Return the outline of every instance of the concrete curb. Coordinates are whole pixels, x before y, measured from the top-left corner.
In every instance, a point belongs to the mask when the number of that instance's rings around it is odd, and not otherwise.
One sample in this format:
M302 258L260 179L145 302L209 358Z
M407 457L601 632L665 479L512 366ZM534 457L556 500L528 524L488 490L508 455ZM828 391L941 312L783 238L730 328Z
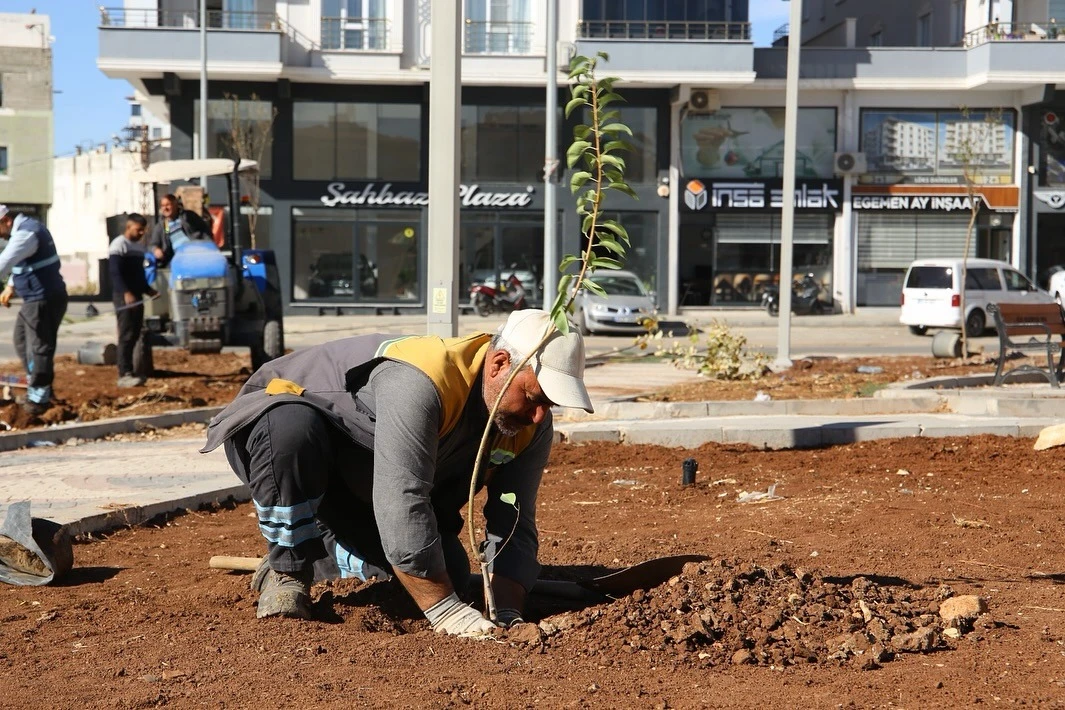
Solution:
M0 434L0 452L9 451L36 445L36 442L62 443L72 438L91 440L114 434L137 432L152 428L161 429L173 427L189 423L203 423L208 421L221 411L224 407L203 407L205 408L186 409L154 415L107 419L91 422L65 425L33 430L12 432Z
M123 527L131 527L140 525L160 515L181 511L195 510L205 505L218 504L231 500L238 502L245 502L251 499L250 491L244 484L226 488L144 505L134 505L113 510L80 519L65 525L71 535L78 535L104 532Z
M658 425L644 420L560 423L556 427L556 436L560 442L575 444L594 442L634 444L649 444L680 448L696 448L707 443L739 443L765 449L785 449L814 448L887 438L969 436L985 434L1018 437L1035 437L1044 427L1061 422L1061 417L1001 417L967 418L959 416L931 414L929 418L892 420L889 416L878 419L823 421L812 421L807 424L768 421L763 417L753 418L749 425L737 420L723 423L723 417L665 421Z

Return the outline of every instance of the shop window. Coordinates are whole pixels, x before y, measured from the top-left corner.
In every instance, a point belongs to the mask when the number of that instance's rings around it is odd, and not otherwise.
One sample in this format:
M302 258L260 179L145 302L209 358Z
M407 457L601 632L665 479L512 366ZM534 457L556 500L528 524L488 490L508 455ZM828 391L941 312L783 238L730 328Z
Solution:
M250 132L265 132L267 127L273 125L274 115L274 108L272 103L268 101L245 99L235 102L229 99L212 99L208 101L207 126L208 139L207 158L225 158L232 159L237 157L233 137L234 120L243 121ZM266 138L259 162L260 176L264 179L270 179L272 171L272 130ZM193 135L194 146L200 145L199 129L200 125L200 100L194 100ZM251 156L243 156L248 159L257 159Z
M630 242L623 260L625 269L634 272L649 291L657 291L659 260L659 243L658 212L625 212L608 212L604 214L605 219L614 219L626 229ZM609 256L605 251L603 255Z
M293 300L368 303L410 303L421 299L420 239L421 210L363 210L297 209L293 212Z
M481 181L529 183L542 181L544 161L545 130L545 111L543 107L475 105L462 107L461 176L464 183Z
M923 47L929 47L933 46L932 31L932 14L930 11L921 15L917 18L916 35L916 46Z
M403 182L418 182L421 178L421 106L416 104L295 102L293 110L294 137L293 142L293 177L298 180L325 180L340 179L389 180Z
M758 306L767 287L779 282L781 217L777 214L755 213L721 213L708 220L682 225L679 245L681 263L679 301L681 306L722 305ZM828 301L832 299L832 240L835 217L825 214L795 214L793 237L793 277L797 280L810 272L822 287L822 299Z
M0 176L6 176L9 170L8 149L6 146L0 146Z

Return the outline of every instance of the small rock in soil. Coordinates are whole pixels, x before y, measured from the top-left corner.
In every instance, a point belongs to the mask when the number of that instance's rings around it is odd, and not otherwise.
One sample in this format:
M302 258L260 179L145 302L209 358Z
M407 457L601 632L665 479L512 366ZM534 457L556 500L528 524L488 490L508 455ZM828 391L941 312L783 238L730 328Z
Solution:
M981 597L974 595L965 595L949 598L940 605L939 615L946 624L960 628L969 627L976 618L988 611L987 601Z
M528 644L540 644L544 637L539 626L533 623L522 623L511 627L507 632L506 638L512 642Z

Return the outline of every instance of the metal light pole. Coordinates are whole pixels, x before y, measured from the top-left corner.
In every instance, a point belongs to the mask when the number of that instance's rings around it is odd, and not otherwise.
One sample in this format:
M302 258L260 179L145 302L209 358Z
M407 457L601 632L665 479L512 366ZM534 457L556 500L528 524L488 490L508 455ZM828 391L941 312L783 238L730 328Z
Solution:
M456 296L459 273L459 173L461 62L458 39L461 33L461 18L458 2L436 2L431 5L431 36L432 48L429 103L429 144L428 271L429 301L427 311L427 333L447 338L458 334L458 307Z
M199 128L200 137L199 146L199 159L206 159L208 148L207 125L208 102L207 81L207 19L206 0L200 0L200 105ZM206 199L207 181L207 176L201 176L200 183ZM236 219L235 215L231 215L231 219Z
M547 9L546 30L546 97L545 136L544 191L544 231L542 297L542 308L549 310L553 304L557 287L558 268L557 241L557 191L555 185L558 165L557 154L558 116L557 86L558 0L546 0Z
M778 339L776 365L790 368L790 339L792 296L793 247L798 91L801 40L802 0L791 0L787 53L787 65L785 107L783 185L783 200L781 220L781 238Z

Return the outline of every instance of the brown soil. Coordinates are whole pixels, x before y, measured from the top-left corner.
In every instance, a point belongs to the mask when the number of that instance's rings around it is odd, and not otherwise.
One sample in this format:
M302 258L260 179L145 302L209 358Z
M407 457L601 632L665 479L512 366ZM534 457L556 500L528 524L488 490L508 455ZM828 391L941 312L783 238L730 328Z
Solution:
M928 356L881 356L845 358L823 357L796 360L790 369L751 380L727 380L705 379L668 388L647 399L658 401L727 401L752 399L759 391L775 399L833 399L866 397L890 383L940 377L959 376L995 372L995 359L979 355L968 359L939 359ZM876 373L857 372L862 366L882 369ZM1013 367L1025 361L1020 358L1010 361L1008 367Z
M740 446L708 445L694 451L603 444L556 448L544 479L538 516L544 577L573 579L670 553L710 555L661 587L576 611L535 598L528 619L549 622L485 642L438 637L393 583L324 582L315 586L317 621L256 620L247 575L209 570L210 555L259 555L264 549L249 505L191 514L76 545L76 569L62 587L0 587L0 707L147 707L156 705L242 707L532 707L693 707L966 706L997 703L1065 705L1065 554L1059 540L1064 493L1059 450L1035 452L1030 440L987 437L887 440L816 450L763 452ZM934 611L951 593L986 597L991 610L953 639ZM765 491L773 483L782 499L755 505L736 502L743 491ZM681 462L691 455L702 465L695 486L680 486Z
M28 429L66 421L91 421L105 418L146 415L187 408L228 404L251 373L247 352L209 355L192 355L175 349L155 349L154 355L155 372L144 387L121 389L116 386L117 372L115 366L95 366L78 364L72 355L56 357L54 388L56 403L40 417L28 415L14 401L0 399L0 420L12 429ZM0 375L24 375L21 365L17 363L0 364ZM21 394L25 390L13 389L13 394Z

